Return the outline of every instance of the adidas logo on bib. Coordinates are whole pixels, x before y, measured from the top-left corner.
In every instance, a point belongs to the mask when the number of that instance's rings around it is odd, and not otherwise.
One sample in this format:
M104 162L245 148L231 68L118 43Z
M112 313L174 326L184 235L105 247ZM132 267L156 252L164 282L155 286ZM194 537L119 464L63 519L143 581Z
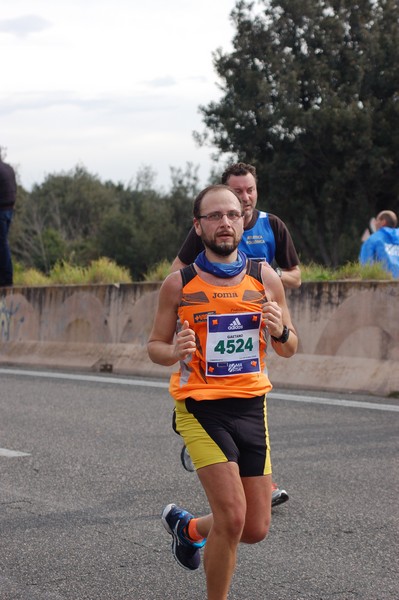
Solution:
M234 320L228 327L228 329L229 331L243 329L243 326L240 321L238 317L234 319Z

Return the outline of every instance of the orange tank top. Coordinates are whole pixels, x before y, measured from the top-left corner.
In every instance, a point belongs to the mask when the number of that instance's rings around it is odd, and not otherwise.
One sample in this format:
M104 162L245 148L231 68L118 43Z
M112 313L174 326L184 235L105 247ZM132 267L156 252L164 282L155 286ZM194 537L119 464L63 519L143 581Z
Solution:
M249 259L246 274L241 282L234 286L217 286L209 284L199 277L192 264L181 270L183 283L182 298L178 311L177 332L181 329L183 322L187 320L191 329L195 331L197 348L195 353L185 361L180 361L180 370L171 376L169 390L173 398L181 400L191 397L197 400L209 400L233 397L242 398L260 396L271 390L272 386L266 373L266 346L265 331L261 324L262 305L266 300L266 295L260 274L260 264Z

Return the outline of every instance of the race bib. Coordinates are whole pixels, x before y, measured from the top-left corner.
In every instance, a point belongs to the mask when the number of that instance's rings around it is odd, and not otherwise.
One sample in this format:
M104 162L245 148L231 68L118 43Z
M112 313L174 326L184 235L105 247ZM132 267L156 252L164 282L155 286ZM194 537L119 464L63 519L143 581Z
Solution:
M261 313L236 313L225 315L207 315L206 371L206 375L223 377L241 374L260 372L259 339L259 334L261 322Z

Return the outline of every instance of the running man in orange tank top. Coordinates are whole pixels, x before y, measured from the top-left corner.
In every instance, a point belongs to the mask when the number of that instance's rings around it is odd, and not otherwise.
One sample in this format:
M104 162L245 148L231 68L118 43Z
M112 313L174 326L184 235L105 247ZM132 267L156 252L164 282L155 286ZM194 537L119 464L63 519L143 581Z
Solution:
M223 173L220 182L232 188L242 200L244 213L243 221L244 229L243 236L239 244L239 249L246 253L247 257L259 261L264 260L275 266L285 288L298 288L301 284L301 275L298 257L290 234L285 224L275 215L257 209L258 194L256 166L242 162L238 162L228 166ZM197 256L204 248L200 238L192 227L171 266L171 271L178 270L194 262ZM286 502L289 498L287 490L272 482L272 508ZM183 446L180 456L183 467L192 473L195 469L186 447Z
M178 563L186 569L196 570L200 563L200 551L203 547L208 600L226 600L235 566L239 542L254 543L262 541L268 533L271 514L271 463L267 420L266 397L272 386L266 373L266 340L270 339L276 354L288 358L297 352L298 338L292 323L280 278L270 266L250 261L237 249L243 230L243 208L241 200L231 188L223 185L208 186L197 197L194 204L194 226L205 247L193 265L169 275L161 287L158 307L148 345L148 353L153 362L167 366L179 363L179 371L171 375L170 392L175 401L174 428L183 437L210 505L211 513L199 519L173 503L167 505L162 512L162 523L172 538L172 552Z

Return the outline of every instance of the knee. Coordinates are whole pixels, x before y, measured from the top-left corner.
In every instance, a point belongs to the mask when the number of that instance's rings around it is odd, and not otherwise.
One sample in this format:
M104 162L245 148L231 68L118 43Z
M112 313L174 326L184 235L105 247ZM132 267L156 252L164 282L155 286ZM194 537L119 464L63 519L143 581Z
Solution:
M259 522L249 525L245 525L242 533L241 542L249 544L255 544L260 542L264 540L268 533L270 525L270 519L263 520L259 520Z
M241 540L241 542L248 544L255 544L260 542L264 540L267 535L268 531L269 530L260 530L259 528L259 530L247 532L248 531L244 531Z
M238 542L240 541L245 524L245 511L236 510L232 511L229 511L223 515L223 519L218 519L214 517L213 527L214 533L219 534L228 539Z

